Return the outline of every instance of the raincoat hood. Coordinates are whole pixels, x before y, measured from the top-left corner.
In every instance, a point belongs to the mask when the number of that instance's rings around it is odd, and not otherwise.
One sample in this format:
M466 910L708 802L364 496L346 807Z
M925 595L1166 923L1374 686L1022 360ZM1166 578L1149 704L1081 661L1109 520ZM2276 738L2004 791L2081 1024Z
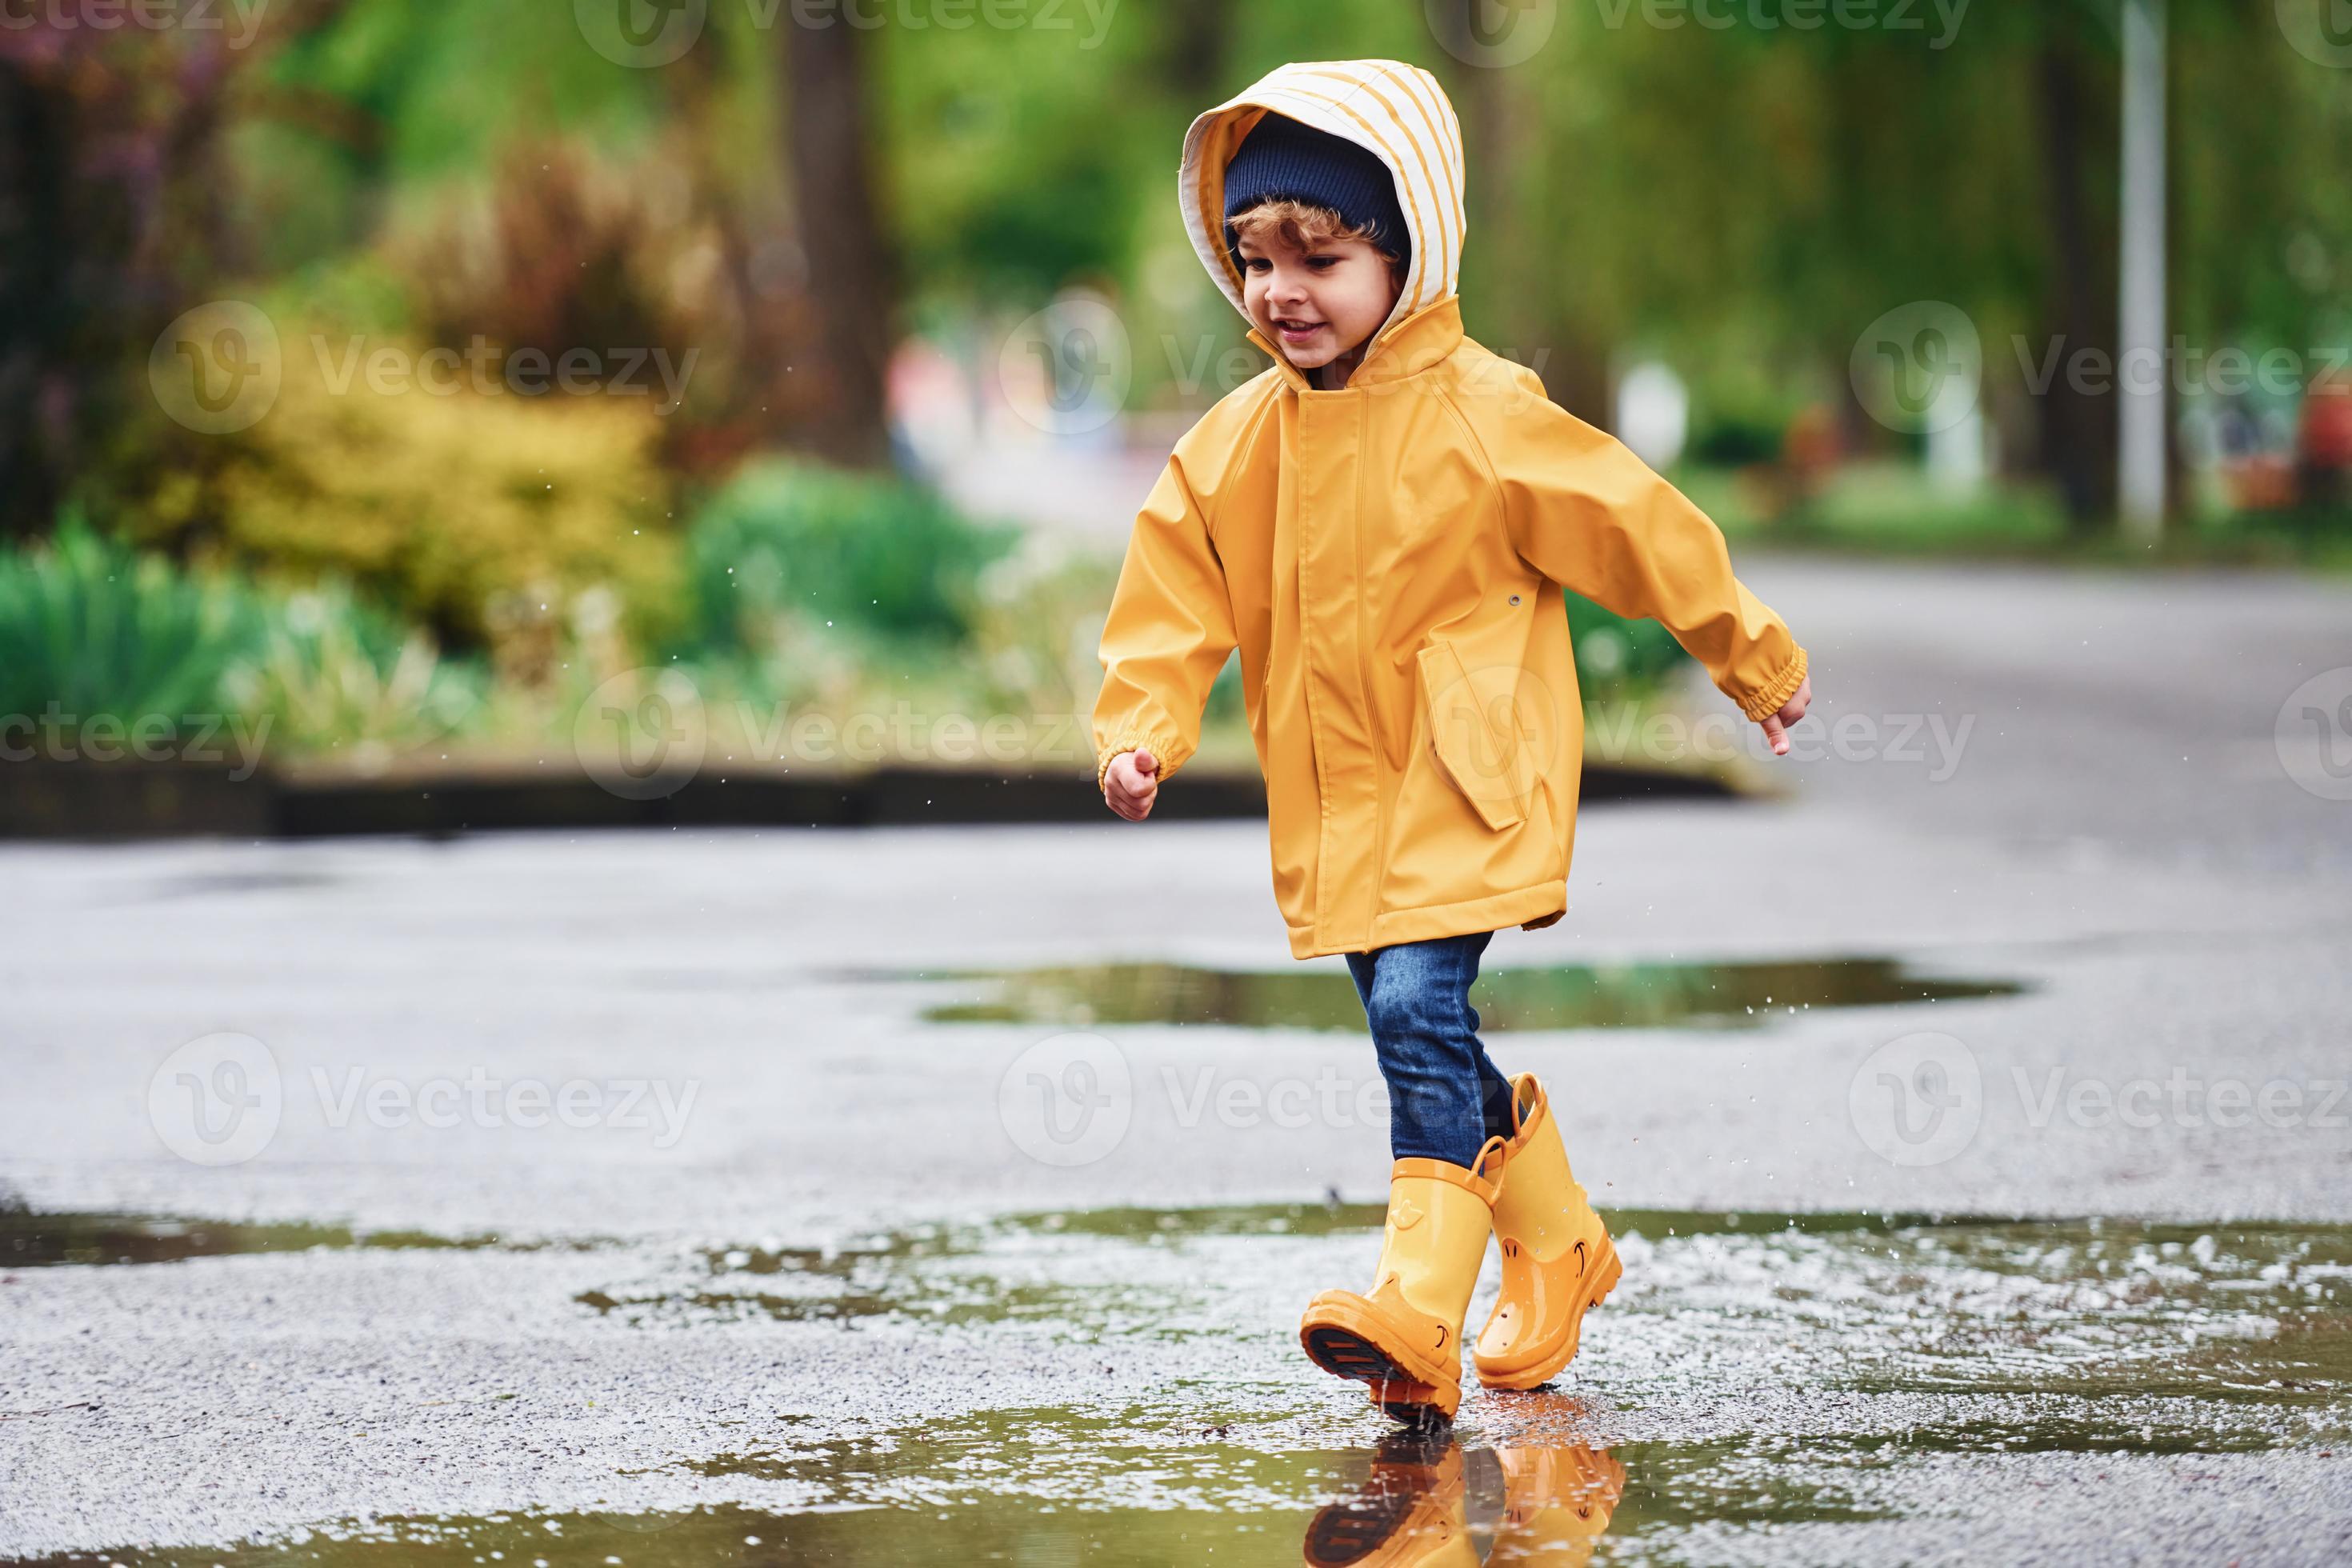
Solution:
M1287 63L1226 102L1196 117L1186 135L1180 172L1180 198L1186 229L1206 269L1245 321L1249 321L1242 278L1224 245L1224 172L1242 142L1267 112L1276 112L1361 146L1379 157L1393 176L1413 252L1399 299L1367 346L1367 357L1393 325L1455 294L1465 228L1462 140L1457 119L1434 77L1419 68L1390 59ZM1278 351L1255 332L1252 338L1280 360Z

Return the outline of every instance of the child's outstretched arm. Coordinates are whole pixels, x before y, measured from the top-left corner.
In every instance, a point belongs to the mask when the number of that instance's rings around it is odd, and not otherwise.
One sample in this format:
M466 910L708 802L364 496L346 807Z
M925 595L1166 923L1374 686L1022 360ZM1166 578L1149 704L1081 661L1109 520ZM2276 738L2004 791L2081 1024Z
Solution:
M1533 372L1523 372L1537 396L1505 418L1487 421L1489 450L1514 544L1522 557L1553 581L1625 617L1655 617L1706 668L1717 686L1763 729L1776 754L1789 750L1784 728L1802 717L1811 697L1807 654L1782 620L1735 577L1722 532L1697 507L1615 438L1545 399Z
M1098 655L1106 675L1091 720L1097 755L1097 782L1111 810L1132 821L1149 816L1160 782L1173 773L1197 749L1201 717L1212 685L1238 641L1226 582L1200 500L1185 472L1181 442L1139 511L1104 626Z

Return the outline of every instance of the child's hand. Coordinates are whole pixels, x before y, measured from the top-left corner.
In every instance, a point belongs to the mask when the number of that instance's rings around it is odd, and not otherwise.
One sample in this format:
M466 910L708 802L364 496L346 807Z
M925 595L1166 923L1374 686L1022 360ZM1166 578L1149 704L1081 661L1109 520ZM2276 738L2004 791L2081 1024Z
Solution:
M1140 749L1122 753L1114 759L1104 774L1104 798L1114 812L1129 821L1142 821L1150 812L1158 788L1158 762L1147 749Z
M1785 729L1800 721L1804 716L1812 696L1809 673L1787 703L1775 714L1768 716L1759 721L1775 755L1786 755L1790 748Z

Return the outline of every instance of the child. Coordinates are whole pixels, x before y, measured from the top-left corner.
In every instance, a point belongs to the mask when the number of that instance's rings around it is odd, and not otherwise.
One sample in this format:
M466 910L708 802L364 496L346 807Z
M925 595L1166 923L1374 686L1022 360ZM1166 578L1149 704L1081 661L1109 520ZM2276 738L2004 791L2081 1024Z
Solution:
M1622 615L1661 620L1781 752L1811 698L1805 650L1732 574L1722 535L1706 517L1615 440L1546 400L1537 376L1464 336L1455 288L1465 231L1460 129L1433 77L1395 61L1288 64L1192 123L1183 146L1179 195L1189 237L1273 365L1222 399L1181 438L1138 518L1101 639L1105 681L1093 715L1098 783L1112 811L1138 822L1193 752L1209 686L1238 647L1249 721L1266 783L1274 889L1296 958L1344 953L1359 990L1391 1102L1391 1181L1383 1245L1372 1292L1325 1291L1299 1328L1306 1353L1328 1371L1370 1384L1374 1404L1409 1424L1452 1417L1460 1402L1460 1333L1489 1233L1501 1240L1502 1292L1474 1348L1476 1374L1489 1388L1535 1388L1575 1355L1582 1315L1620 1277L1614 1245L1570 1169L1545 1089L1528 1073L1506 1080L1485 1053L1466 995L1495 931L1547 927L1563 915L1583 742L1562 584Z

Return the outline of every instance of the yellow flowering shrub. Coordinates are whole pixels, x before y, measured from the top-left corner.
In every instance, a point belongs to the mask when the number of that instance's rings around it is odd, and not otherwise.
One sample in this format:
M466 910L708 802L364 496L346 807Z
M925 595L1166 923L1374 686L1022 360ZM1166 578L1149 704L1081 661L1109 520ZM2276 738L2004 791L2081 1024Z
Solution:
M338 574L374 589L458 645L481 643L502 655L530 646L556 646L583 594L617 599L627 638L646 647L669 634L678 616L679 580L667 479L656 463L658 382L649 397L560 391L550 377L543 395L515 392L495 364L487 375L443 365L419 378L415 345L288 331L281 337L282 389L268 414L244 434L217 475L215 499L220 538L233 553L274 574ZM389 347L391 373L371 375L367 358ZM528 658L509 674L543 676Z

